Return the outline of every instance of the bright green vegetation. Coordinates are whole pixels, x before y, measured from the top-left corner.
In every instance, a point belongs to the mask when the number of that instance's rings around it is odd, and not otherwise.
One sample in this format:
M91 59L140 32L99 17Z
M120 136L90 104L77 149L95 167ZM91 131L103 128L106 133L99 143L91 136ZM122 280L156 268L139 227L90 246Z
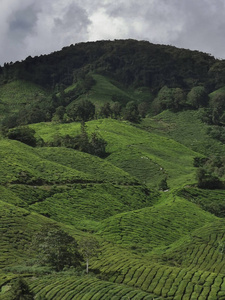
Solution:
M65 183L84 182L93 181L90 176L87 175L80 171L74 170L68 167L40 158L33 148L28 147L21 143L15 141L5 140L1 140L0 149L1 156L0 159L0 169L1 167L0 181L2 184L11 183L16 183L33 185L48 184Z
M102 119L100 120L88 122L88 131L92 132L96 129L107 142L107 152L110 154L106 160L127 172L136 177L149 186L157 186L162 178L168 176L168 182L170 187L181 185L185 183L193 183L195 180L195 168L193 168L193 158L199 155L188 148L178 143L171 139L166 138L150 132L147 132L135 127L128 122L122 122L110 119ZM61 135L78 133L80 125L76 123L70 124L39 123L31 126L45 141L52 141L55 133Z
M167 110L153 118L147 118L142 121L141 127L147 130L173 139L191 149L197 152L201 153L205 155L216 155L214 154L225 155L225 149L224 145L220 142L216 140L211 138L207 133L208 125L202 122L199 118L199 111L190 110L177 113L172 112Z
M97 108L106 102L112 102L113 96L117 96L123 99L123 98L132 100L133 97L130 97L129 94L116 86L105 77L103 76L94 74L93 77L96 82L96 85L94 85L87 97L88 99L92 101L96 104Z
M137 247L137 249L146 248L153 249L157 247L162 247L167 246L173 243L197 228L201 227L206 223L214 221L216 219L213 215L204 212L194 204L191 204L181 198L170 196L165 203L155 206L121 214L118 214L104 221L99 229L99 234L105 238L120 244L129 246L133 248Z
M62 277L59 277L53 280L54 279L45 278L41 280L35 280L32 284L32 288L35 293L39 297L45 297L48 299L64 299L62 300L71 299L74 297L77 299L90 299L93 297L96 299L132 299L129 297L133 297L135 299L141 299L150 300L155 299L153 294L146 293L138 289L110 282L104 282L95 278L91 277L87 278L81 278L74 276L66 276ZM45 287L41 289L40 287Z
M67 47L62 51L0 68L0 116L3 125L0 140L0 299L8 300L13 286L13 280L21 276L35 295L35 299L50 300L98 300L146 300L150 299L167 300L221 300L225 299L225 196L224 186L225 154L223 129L225 122L225 109L223 63L205 54L172 47L128 40L124 41L90 43ZM65 141L70 136L73 141L84 133L90 145L93 135L104 141L105 153L101 158L69 143L56 144L59 140ZM76 253L77 265L67 261L66 265L60 263L60 249L53 234L45 229L53 226L60 233L60 237L75 238L73 246L65 245L65 253ZM196 172L201 169L218 176L221 181L220 190L200 189ZM78 253L82 254L82 241L94 241L100 246L88 259L89 274L85 274L86 262ZM9 131L33 132L38 141L32 146L10 138ZM86 104L91 105L93 111L82 118L82 111ZM116 102L122 109L118 114L111 109ZM45 241L45 234L52 242L50 252ZM108 107L112 113L103 113L101 109ZM35 239L39 235L43 239L39 245ZM17 125L28 125L21 129ZM76 109L81 111L75 116ZM46 259L52 253L53 257Z

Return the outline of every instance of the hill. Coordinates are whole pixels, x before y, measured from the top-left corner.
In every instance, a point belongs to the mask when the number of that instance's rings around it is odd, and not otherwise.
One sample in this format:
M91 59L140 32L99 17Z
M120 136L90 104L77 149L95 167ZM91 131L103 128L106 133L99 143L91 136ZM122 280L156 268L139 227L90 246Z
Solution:
M6 65L0 69L0 119L1 123L0 152L0 299L11 299L16 286L18 294L25 285L26 293L33 294L35 299L116 299L163 299L167 300L196 299L225 299L225 286L224 257L225 253L224 222L225 143L224 126L225 100L224 62L204 53L141 41L127 40L82 43L65 47L61 51Z

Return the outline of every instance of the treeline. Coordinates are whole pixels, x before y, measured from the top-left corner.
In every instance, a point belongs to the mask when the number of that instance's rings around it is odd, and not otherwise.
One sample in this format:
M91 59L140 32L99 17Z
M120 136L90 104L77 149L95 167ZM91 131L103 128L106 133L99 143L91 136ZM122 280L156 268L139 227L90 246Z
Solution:
M225 157L224 157L216 155L214 156L202 158L196 157L194 160L194 166L197 168L196 173L197 185L199 188L208 189L224 189L225 187L225 183L223 178L225 174Z
M55 90L62 84L68 86L78 81L79 78L90 72L99 73L115 79L124 85L136 87L145 86L151 89L152 92L156 93L164 86L181 88L185 90L190 90L195 86L204 86L208 92L216 89L224 85L225 81L225 62L217 60L210 55L205 53L183 49L179 49L172 46L156 45L146 41L126 40L116 40L114 41L104 41L81 43L64 48L60 51L37 57L28 57L24 61L6 64L0 70L0 77L2 82L6 82L10 80L21 79L31 81L45 87Z
M138 123L141 118L145 117L151 104L144 101L138 103L130 98L126 97L122 99L120 95L113 95L111 102L107 102L97 109L94 103L89 100L85 99L82 96L86 95L91 88L95 83L93 76L88 75L83 78L85 79L79 81L75 88L65 92L64 88L61 88L58 93L54 93L49 97L44 97L41 95L37 95L33 101L25 105L17 112L13 114L5 116L1 123L2 131L6 131L9 129L34 123L45 122L49 122L68 123L77 121L82 122L100 118L111 118L127 120L133 122Z
M225 141L225 134L223 128L225 121L225 93L221 92L217 92L213 95L209 97L205 86L195 86L188 92L180 88L169 88L167 85L161 88L153 101L135 101L131 98L124 96L114 94L111 98L111 102L107 102L97 109L95 104L81 96L85 96L95 83L94 78L90 75L86 75L83 80L80 80L76 87L66 92L62 87L58 93L53 93L51 97L36 96L34 100L26 105L18 112L11 115L6 115L2 122L2 131L19 126L42 122L51 122L68 123L78 121L86 122L87 121L100 118L111 118L127 120L136 124L149 113L155 115L167 109L171 110L175 112L187 109L192 109L199 110L199 118L204 122L210 125L217 125L209 129L208 133L214 138L216 138L223 142Z
M73 149L84 152L103 158L105 158L108 154L106 151L107 142L103 139L97 130L88 135L86 126L85 122L81 122L81 129L79 134L75 136L67 135L63 136L57 135L54 136L53 141L49 142L45 142L42 138L37 136L35 130L27 126L21 126L14 128L8 130L4 132L4 136L9 139L16 140L33 147L64 147Z

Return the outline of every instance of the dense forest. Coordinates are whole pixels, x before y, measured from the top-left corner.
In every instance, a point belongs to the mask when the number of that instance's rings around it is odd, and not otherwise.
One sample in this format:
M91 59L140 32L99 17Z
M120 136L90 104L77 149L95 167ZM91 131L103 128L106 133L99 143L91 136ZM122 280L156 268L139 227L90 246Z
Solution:
M209 54L165 45L156 45L146 41L126 40L85 42L68 46L57 52L37 57L27 57L24 61L7 63L0 67L0 281L0 300L15 299L93 299L131 299L135 300L162 299L170 300L193 299L225 299L225 128L225 61L216 59Z

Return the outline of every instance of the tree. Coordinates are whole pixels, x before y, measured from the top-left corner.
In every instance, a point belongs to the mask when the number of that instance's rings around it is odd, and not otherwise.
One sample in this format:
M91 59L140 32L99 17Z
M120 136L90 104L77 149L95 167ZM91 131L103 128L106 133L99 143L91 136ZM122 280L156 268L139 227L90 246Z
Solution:
M12 281L11 289L9 294L9 298L7 299L14 300L32 300L34 299L34 295L33 292L31 292L29 287L27 283L22 277L18 277L18 278Z
M211 103L212 115L212 123L215 125L221 125L225 123L224 117L225 105L225 95L223 94L216 94L212 99Z
M149 104L148 103L144 101L145 102L141 102L138 106L138 111L141 117L144 118L145 118L145 117L147 113L149 108Z
M193 108L197 108L207 106L208 102L208 96L204 87L202 86L196 86L195 88L194 86L188 94L187 97L187 103L193 107Z
M86 272L88 275L89 269L89 261L91 257L97 256L97 255L99 252L99 247L100 247L99 243L96 238L92 237L86 237L88 238L83 238L79 243L79 248L82 254L86 261Z
M82 100L74 102L72 104L67 107L67 112L68 116L72 118L74 122L75 121L81 121L85 122L89 120L93 119L93 118L95 114L95 106L91 101L87 100Z
M63 120L63 119L65 112L65 108L62 106L58 106L60 107L57 107L52 119L52 121L58 122L62 122Z
M82 261L82 257L78 251L78 245L75 239L64 231L58 226L54 224L47 224L41 228L40 232L36 234L33 240L33 246L38 253L37 262L42 265L47 265L51 266L54 270L59 271L63 270L64 267L68 266L72 266L76 267L80 266L80 262Z
M129 101L127 104L123 114L124 119L129 121L131 122L138 123L140 120L137 104L133 101Z
M106 156L106 149L107 143L97 132L93 132L91 136L90 142L89 153L91 154L102 158Z
M120 115L121 113L121 104L117 101L115 102L111 105L111 109L113 118L117 119Z
M196 175L198 182L198 186L199 188L208 189L219 189L222 187L222 183L216 174L211 171L206 169L207 168L201 167L197 169L197 175Z
M112 111L110 105L110 104L111 103L107 102L101 107L100 112L100 116L104 118L107 118L111 116L112 115Z
M185 102L185 95L184 91L180 88L170 88L166 86L163 86L158 93L157 97L153 102L153 109L154 109L156 113L158 113L166 109L169 109L177 111L183 107Z
M34 147L37 145L37 141L35 137L35 130L30 128L26 126L22 126L17 128L11 129L8 131L7 136L8 138L13 140L17 140L30 146Z

